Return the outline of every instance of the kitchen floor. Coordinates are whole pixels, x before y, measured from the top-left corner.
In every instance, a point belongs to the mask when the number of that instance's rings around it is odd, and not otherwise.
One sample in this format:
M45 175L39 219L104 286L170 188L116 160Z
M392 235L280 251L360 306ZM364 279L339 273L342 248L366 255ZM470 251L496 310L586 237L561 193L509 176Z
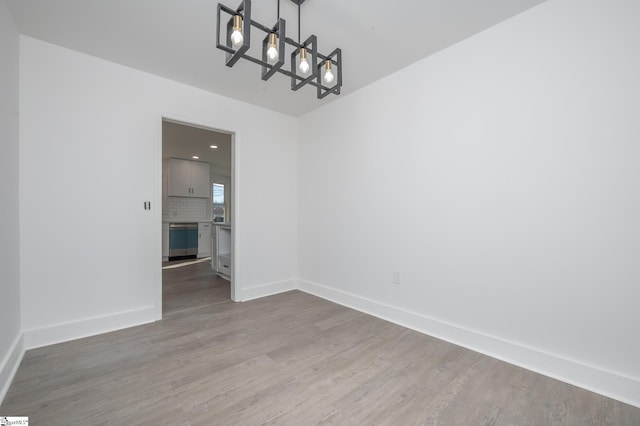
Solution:
M230 301L230 283L216 275L211 269L210 261L169 269L163 269L162 274L163 296L163 316L172 314L181 311ZM175 265L184 262L189 262L195 259L181 261L163 262L162 266Z

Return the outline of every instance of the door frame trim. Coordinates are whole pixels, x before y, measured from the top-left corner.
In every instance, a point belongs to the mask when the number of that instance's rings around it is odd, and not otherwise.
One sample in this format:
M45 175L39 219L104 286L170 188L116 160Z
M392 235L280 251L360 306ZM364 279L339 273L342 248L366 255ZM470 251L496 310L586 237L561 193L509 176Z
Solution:
M231 206L232 230L231 243L232 267L230 285L232 301L237 302L243 300L240 288L237 283L240 282L238 275L238 259L237 234L240 222L238 213L239 209L239 195L238 180L239 158L237 146L239 139L238 130L225 129L215 124L178 116L171 113L160 113L157 122L158 133L156 147L156 169L155 190L156 200L155 205L160 207L155 210L154 220L156 224L155 241L155 247L157 262L155 269L155 297L156 317L162 320L162 214L163 208L162 185L162 171L163 167L162 160L162 123L165 121L231 135Z

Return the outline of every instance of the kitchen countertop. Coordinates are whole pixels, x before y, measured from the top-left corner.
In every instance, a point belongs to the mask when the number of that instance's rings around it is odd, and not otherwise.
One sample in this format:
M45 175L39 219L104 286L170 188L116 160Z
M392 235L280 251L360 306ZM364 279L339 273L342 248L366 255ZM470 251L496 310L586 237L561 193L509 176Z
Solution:
M230 227L232 225L228 223L215 222L212 220L189 220L173 219L169 220L163 219L162 222L163 224L180 223L211 223L212 225L221 226L226 226Z

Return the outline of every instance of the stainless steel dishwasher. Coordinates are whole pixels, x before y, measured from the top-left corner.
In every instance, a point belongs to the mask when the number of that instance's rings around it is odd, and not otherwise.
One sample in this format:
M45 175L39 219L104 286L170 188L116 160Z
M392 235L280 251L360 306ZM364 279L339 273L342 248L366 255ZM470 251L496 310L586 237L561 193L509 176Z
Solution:
M198 223L171 223L169 227L169 259L173 258L191 256L195 257L197 255L198 247Z

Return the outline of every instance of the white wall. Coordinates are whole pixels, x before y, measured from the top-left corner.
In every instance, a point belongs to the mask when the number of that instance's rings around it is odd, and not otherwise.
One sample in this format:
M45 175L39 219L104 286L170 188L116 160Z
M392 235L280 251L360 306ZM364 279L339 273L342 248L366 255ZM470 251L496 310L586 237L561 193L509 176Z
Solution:
M26 345L32 347L157 319L160 315L161 139L161 116L236 133L236 173L237 195L235 279L237 289L236 298L242 300L294 286L297 273L297 149L297 124L295 119L30 38L21 35L21 123L20 180L22 283L22 316ZM261 213L267 204L281 209L276 216ZM152 200L153 212L142 210L145 200Z
M330 132L305 132L299 147L300 275L305 290L640 406L640 165L640 25L640 1L558 0L547 2L300 119L300 130L324 123ZM392 285L392 271L401 271L401 286Z
M2 235L0 247L0 398L1 403L23 355L23 347L20 320L20 235L19 231L20 223L18 197L19 179L18 116L18 68L19 62L18 45L18 34L5 0L0 0L0 84L0 197L2 204L0 211L0 223L2 223Z
M19 104L18 80L19 76L19 41L18 34L5 0L0 0L0 64L0 197L2 201L0 211L0 278L0 404L3 399L23 353L21 335L20 314L19 221L19 132L18 108Z

